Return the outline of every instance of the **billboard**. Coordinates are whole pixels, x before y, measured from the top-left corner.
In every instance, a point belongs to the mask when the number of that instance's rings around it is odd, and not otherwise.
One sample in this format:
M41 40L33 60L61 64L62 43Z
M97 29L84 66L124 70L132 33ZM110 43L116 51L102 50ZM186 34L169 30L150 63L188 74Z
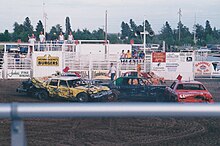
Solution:
M197 61L196 63L195 61L194 68L194 72L196 77L220 77L220 61Z
M153 60L152 59L151 67L151 71L152 71L156 74L160 76L165 78L167 80L175 80L178 75L181 75L183 78L183 80L190 80L194 79L193 68L193 61L192 63L193 58L193 54L189 55L187 55L179 53L174 53L170 52L172 53L166 53L165 56L165 62L153 62Z
M7 71L6 78L9 79L27 79L31 77L31 71L30 70L26 70L12 69L8 69Z
M55 56L47 55L43 55L45 56L37 56L37 66L59 66L59 57Z
M166 53L164 52L153 52L152 55L152 61L153 63L160 62L166 62Z

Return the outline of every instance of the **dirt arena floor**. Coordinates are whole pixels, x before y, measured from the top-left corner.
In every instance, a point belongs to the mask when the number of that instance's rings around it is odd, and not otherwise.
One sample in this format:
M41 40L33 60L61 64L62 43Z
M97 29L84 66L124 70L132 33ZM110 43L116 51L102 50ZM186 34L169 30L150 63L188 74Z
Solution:
M89 146L98 145L105 146L112 145L116 146L139 145L166 146L164 145L173 146L179 146L183 145L192 146L205 146L209 145L218 146L220 145L220 118L211 117L207 118L200 117L190 118L185 117L183 118L167 118L154 117L150 118L90 118L84 119L80 118L74 119L26 119L25 124L28 146L78 146L85 145ZM21 102L61 102L59 101L40 101L22 94L15 93L15 89L17 88L21 81L17 80L0 80L0 103ZM10 120L6 119L0 119L0 146L10 146ZM216 102L220 102L220 80L206 80L201 80L213 95Z

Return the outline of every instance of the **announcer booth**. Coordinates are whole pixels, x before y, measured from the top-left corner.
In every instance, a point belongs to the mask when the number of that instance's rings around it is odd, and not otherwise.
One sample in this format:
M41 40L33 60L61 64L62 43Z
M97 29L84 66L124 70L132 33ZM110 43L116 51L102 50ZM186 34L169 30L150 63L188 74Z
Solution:
M180 52L176 53L170 52L153 52L152 54L151 67L151 71L157 74L157 75L165 78L165 80L174 80L179 75L181 75L183 80L194 80L193 66L194 58L194 53L192 52Z

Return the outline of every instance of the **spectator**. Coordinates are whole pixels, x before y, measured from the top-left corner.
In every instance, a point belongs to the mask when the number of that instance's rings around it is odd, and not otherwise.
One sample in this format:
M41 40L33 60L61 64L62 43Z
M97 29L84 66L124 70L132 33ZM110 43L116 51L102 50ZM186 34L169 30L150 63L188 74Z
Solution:
M132 55L131 57L131 53L129 49L126 54L127 59L131 59Z
M124 51L123 49L120 55L120 59L125 59L126 57L126 53L125 55Z
M41 30L39 37L40 43L44 43L45 41L45 36Z
M137 58L138 60L138 54L136 50L134 50L132 54L133 61L135 64L136 60Z
M109 73L111 76L111 81L113 81L115 77L116 71L115 65L114 67L112 62L110 65Z
M72 44L74 42L74 38L71 31L70 30L68 37L68 43Z
M72 45L74 41L74 38L71 31L70 30L68 37L67 44L68 42L68 51L73 51L73 45Z
M62 45L64 42L64 36L62 32L61 31L59 37L59 41Z
M131 59L132 56L130 50L128 50L126 54L126 58L129 59L129 62L131 62L130 58ZM127 61L126 60L126 62L127 62Z
M34 34L33 32L31 38L28 34L29 42L29 43L34 44L36 42L36 38Z
M39 37L40 41L40 51L41 51L45 50L43 49L43 45L42 45L45 41L45 36L41 30Z
M123 62L126 60L124 60L126 57L126 52L125 54L123 49L120 55L120 59L122 63Z
M135 49L132 55L134 56L132 56L134 59L138 59L138 54L136 50Z
M144 59L145 55L145 54L142 50L139 54L139 59Z
M140 62L143 60L144 63L145 55L144 51L141 51L139 54L139 59L141 59Z

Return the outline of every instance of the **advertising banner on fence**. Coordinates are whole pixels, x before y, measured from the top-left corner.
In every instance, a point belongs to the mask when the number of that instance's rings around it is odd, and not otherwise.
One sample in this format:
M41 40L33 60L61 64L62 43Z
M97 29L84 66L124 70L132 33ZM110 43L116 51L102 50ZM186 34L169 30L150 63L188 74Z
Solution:
M194 61L194 53L192 52L180 52L179 56L180 54L180 61L183 62L190 62Z
M192 56L188 56L184 55L185 56L184 58L182 53L182 61L180 58L180 53L166 53L166 62L153 62L153 60L152 59L151 70L152 71L159 76L163 77L167 80L175 80L176 78L179 74L182 76L183 76L183 80L192 80L194 79L193 70L193 64L192 60L193 58ZM187 61L187 57L191 57L191 61Z
M43 55L45 56L38 56L37 59L37 66L59 66L59 57L55 56L47 55Z
M7 69L7 74L6 78L9 79L27 79L31 77L31 75L30 70L25 70L13 69L9 69L8 71Z
M152 62L155 62L153 63L158 62L166 62L166 53L164 52L153 52L152 55Z
M213 76L216 77L214 76L220 77L220 61L216 62L217 61L213 62L212 63L213 68L212 75Z
M63 66L64 64L63 60L62 59L63 53L59 51L52 51L48 52L35 52L32 54L33 66L33 77L37 77L50 76L58 71L60 72L64 71L62 70L67 66Z
M195 62L194 69L195 76L202 76L202 75L206 76L210 76L212 72L212 63L210 62L200 61L202 62Z
M200 62L195 62L194 67L195 76L198 77L220 77L220 61L198 61Z

